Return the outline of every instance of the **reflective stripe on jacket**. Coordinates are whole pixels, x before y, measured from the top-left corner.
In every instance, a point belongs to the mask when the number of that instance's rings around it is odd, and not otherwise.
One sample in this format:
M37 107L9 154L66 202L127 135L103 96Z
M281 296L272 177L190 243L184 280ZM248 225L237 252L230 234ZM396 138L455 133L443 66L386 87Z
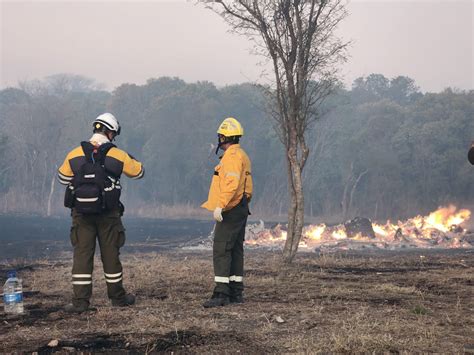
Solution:
M123 150L113 147L107 153L104 164L106 171L116 178L120 177L122 173L133 179L141 179L144 175L144 168L142 164ZM77 174L80 168L86 161L84 152L81 146L71 150L61 166L58 170L58 178L60 183L67 186L72 180L75 174Z
M225 151L220 162L215 168L211 184L207 201L200 206L212 211L217 207L228 210L236 206L242 200L244 192L250 202L253 191L253 184L251 172L251 163L249 158L239 144L233 144Z

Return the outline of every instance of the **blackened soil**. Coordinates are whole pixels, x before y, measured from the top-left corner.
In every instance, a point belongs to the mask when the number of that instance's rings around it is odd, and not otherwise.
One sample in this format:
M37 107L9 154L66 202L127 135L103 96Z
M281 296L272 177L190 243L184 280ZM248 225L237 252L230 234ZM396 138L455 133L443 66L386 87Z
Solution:
M6 331L9 329L19 326L41 326L41 324L49 324L53 321L58 319L62 319L62 315L56 313L62 310L62 306L55 306L45 305L42 303L36 303L34 304L25 306L25 313L21 315L15 315L5 314L2 309L0 315L3 321L0 325L0 331ZM43 295L38 297L44 297Z
M75 340L59 341L58 345L54 347L51 347L47 345L36 349L32 349L32 353L36 352L39 354L46 354L70 352L91 353L116 354L135 354L139 353L138 349L129 348L127 341L123 337L116 335L98 334L86 335L83 339Z
M176 353L180 354L205 352L209 349L215 349L216 346L224 350L239 348L241 352L246 353L245 349L252 353L263 353L269 351L268 347L264 348L254 340L252 340L242 335L229 332L217 332L201 333L197 330L178 330L157 336L153 341L143 344L135 344L129 341L124 337L118 334L85 334L82 339L59 341L57 346L51 347L47 345L37 348L30 349L32 353L45 354L72 352L87 354L99 353L106 354L135 354L150 353L154 354L165 353Z
M16 215L12 216L0 215L0 223L2 230L0 236L0 261L23 259L31 260L36 259L56 259L62 252L71 250L69 238L71 219L67 217L48 217ZM126 231L127 242L123 252L144 252L168 250L194 239L198 239L209 235L213 227L213 221L205 221L185 219L174 220L160 219L134 218L124 217L123 221ZM5 273L0 269L0 275Z
M190 352L190 348L194 352L204 351L208 348L214 348L218 346L228 351L232 349L239 348L241 353L246 353L246 349L252 353L263 353L269 351L268 347L264 348L257 343L244 335L231 332L220 332L200 333L194 330L178 330L174 332L170 332L159 337L153 342L147 345L146 349L153 352L180 353Z

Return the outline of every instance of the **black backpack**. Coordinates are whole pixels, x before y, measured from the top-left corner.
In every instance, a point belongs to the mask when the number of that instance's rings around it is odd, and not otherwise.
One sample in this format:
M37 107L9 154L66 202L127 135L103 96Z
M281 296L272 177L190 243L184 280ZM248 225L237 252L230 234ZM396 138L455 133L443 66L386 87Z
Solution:
M79 169L78 173L74 175L72 182L66 190L65 203L65 207L74 208L76 212L83 214L99 214L107 210L120 207L120 183L118 177L114 178L107 173L104 165L106 156L109 150L116 146L111 143L106 143L96 147L89 142L80 142L84 152L86 161Z

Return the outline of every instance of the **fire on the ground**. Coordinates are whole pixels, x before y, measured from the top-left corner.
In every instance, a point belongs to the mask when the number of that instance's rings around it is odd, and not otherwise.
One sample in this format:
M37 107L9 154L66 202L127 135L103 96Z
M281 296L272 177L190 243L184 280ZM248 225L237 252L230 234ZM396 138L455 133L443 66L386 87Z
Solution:
M384 224L378 224L365 219L356 219L347 223L334 226L329 226L325 224L311 225L304 227L300 248L305 249L326 248L349 249L370 247L370 248L393 249L406 247L417 248L474 248L474 236L465 228L471 214L470 210L464 209L458 209L453 205L442 207L426 216L419 216L395 223L388 221ZM246 236L246 245L251 246L274 247L282 247L287 237L287 233L284 226L279 224L270 229L265 229L262 222L261 226L249 226ZM369 226L363 232L355 233L348 228L354 221L357 223L366 220Z

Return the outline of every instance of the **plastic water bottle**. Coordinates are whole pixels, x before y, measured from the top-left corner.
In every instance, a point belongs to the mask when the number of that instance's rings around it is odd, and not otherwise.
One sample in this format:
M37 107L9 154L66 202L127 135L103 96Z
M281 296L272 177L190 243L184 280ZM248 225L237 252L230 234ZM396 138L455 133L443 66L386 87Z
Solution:
M7 279L3 288L4 294L3 296L5 313L16 314L20 314L24 313L23 298L22 283L21 279L17 278L16 271L9 271L7 274Z

